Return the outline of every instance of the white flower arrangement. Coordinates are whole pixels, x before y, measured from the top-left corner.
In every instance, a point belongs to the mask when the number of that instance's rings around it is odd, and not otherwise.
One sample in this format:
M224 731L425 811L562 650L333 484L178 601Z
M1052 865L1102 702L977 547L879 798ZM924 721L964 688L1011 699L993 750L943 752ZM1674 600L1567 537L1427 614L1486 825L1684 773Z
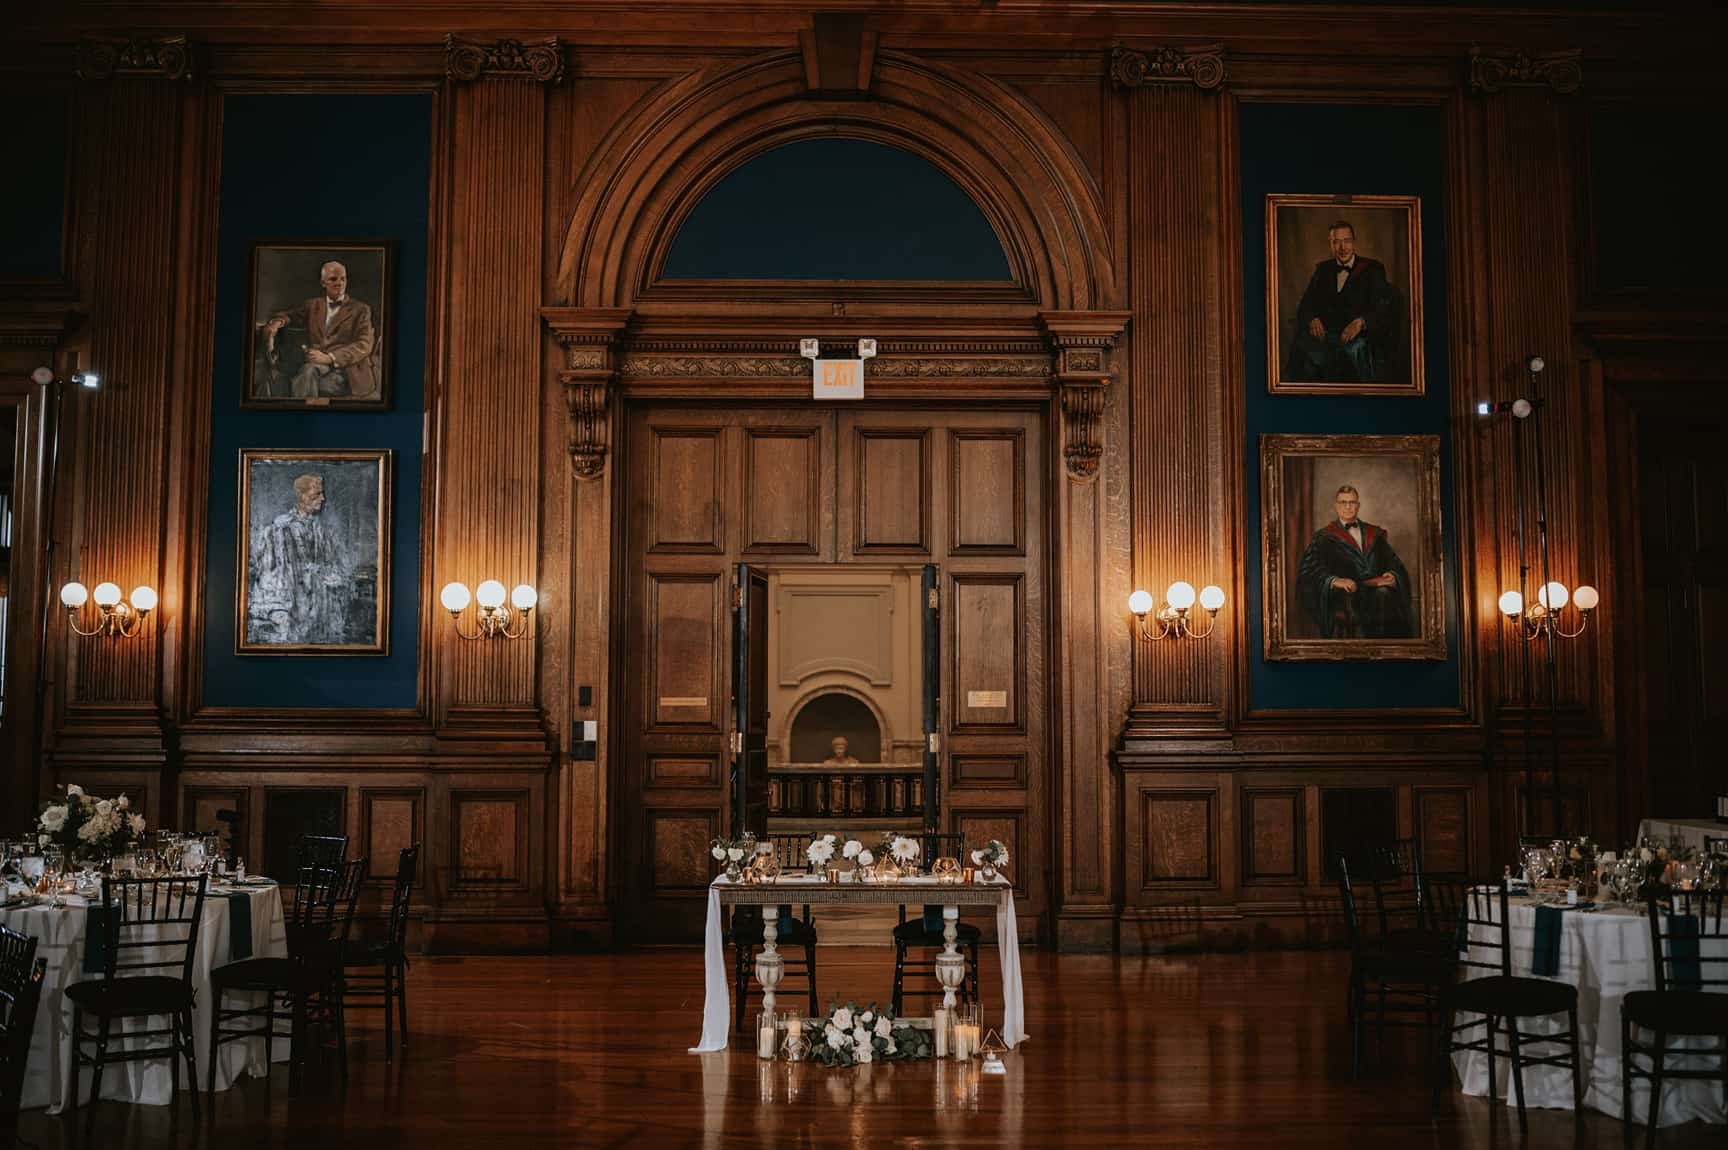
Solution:
M904 835L897 835L892 837L887 846L887 852L897 861L903 863L913 862L919 858L921 851L919 841Z
M811 1054L814 1060L831 1067L867 1064L875 1061L931 1057L933 1036L929 1031L896 1024L893 1012L874 1003L862 1008L851 1002L831 1005L829 1016L817 1027L821 1038L813 1044Z
M849 860L855 860L864 850L863 844L858 839L847 839L843 848L843 856Z
M832 860L836 852L838 840L836 835L829 833L813 839L806 849L807 858L813 867L822 867Z
M866 849L861 849L856 855L854 860L857 867L862 868L873 866L876 860L873 853Z
M988 842L985 847L971 852L971 857L975 865L1002 868L1009 864L1009 853L1004 843L993 839Z
M118 852L145 834L146 821L142 815L131 810L129 800L124 794L113 800L91 796L76 784L69 784L64 802L47 804L38 816L38 838L42 845L56 843L69 850L81 849L109 854Z
M758 847L754 834L747 831L741 838L733 838L717 837L710 841L710 854L713 859L725 865L741 865L749 857L757 853ZM772 844L763 844L771 849Z

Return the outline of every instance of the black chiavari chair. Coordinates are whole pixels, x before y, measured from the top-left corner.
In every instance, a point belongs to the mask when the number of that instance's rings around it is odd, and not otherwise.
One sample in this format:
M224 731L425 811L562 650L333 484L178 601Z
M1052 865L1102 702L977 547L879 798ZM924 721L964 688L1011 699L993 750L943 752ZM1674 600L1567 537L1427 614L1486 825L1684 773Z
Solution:
M945 993L936 975L936 956L945 950L945 929L939 904L925 905L919 917L909 919L904 904L899 907L900 921L891 934L896 952L891 1005L896 1015L903 1014L905 998L943 998ZM965 1003L979 1001L978 959L981 931L977 925L961 921L956 924L956 945L964 960L964 973L958 991L958 1001ZM920 842L920 858L927 871L937 858L950 857L967 864L963 835L927 832L914 837ZM910 987L906 986L908 977L918 980Z
M1636 1076L1651 1082L1646 1129L1646 1147L1653 1146L1659 1118L1662 1087L1666 1079L1719 1079L1728 1100L1728 931L1723 918L1725 891L1718 889L1711 891L1675 891L1666 899L1647 899L1656 989L1628 993L1621 1003L1623 1122L1633 1122L1632 1081ZM1719 1038L1715 1050L1669 1047L1668 1039ZM1668 1061L1678 1056L1693 1064L1677 1068ZM1713 1058L1720 1064L1715 1067L1694 1065ZM1641 1057L1649 1067L1636 1065Z
M819 1011L817 980L817 934L810 905L803 905L799 916L793 916L791 904L782 904L776 922L776 946L782 958L784 975L805 980L809 1013L814 1017ZM760 907L738 906L733 908L729 931L734 953L734 980L735 1028L743 1030L756 948L764 944L764 919ZM782 833L763 836L758 842L771 845L777 861L783 870L802 870L809 866L806 849L815 836L805 833ZM801 954L792 954L787 947L799 947Z
M421 847L418 843L400 851L393 885L387 935L382 939L351 944L343 961L345 1006L383 1009L387 1063L392 1061L398 1032L401 1044L406 1047L408 1039L408 1023L405 984L409 962L406 949L406 939L410 918L410 906Z
M1450 1082L1449 1056L1459 1051L1480 1051L1487 1055L1490 1099L1497 1100L1497 1061L1502 1053L1509 1057L1521 1133L1527 1131L1523 1070L1528 1066L1549 1065L1572 1070L1575 1121L1582 1121L1583 1080L1580 1067L1577 987L1540 977L1512 976L1508 892L1503 880L1469 882L1461 890L1459 978L1445 989L1434 1088L1434 1108L1439 1109L1443 1084ZM1568 1029L1557 1034L1520 1030L1521 1020L1565 1013L1568 1018ZM1563 1047L1560 1053L1536 1056L1526 1053L1526 1045ZM1504 1021L1509 1048L1502 1052L1497 1045L1497 1031ZM1480 1039L1461 1037L1479 1025L1486 1029ZM1481 1016L1459 1025L1455 1017L1459 1012ZM1480 977L1461 977L1472 971L1481 973Z
M1377 1056L1384 1053L1387 1026L1420 1027L1429 1038L1440 1019L1442 990L1455 976L1454 958L1446 954L1387 945L1384 924L1380 941L1365 940L1348 858L1340 852L1334 859L1341 905L1351 955L1347 1015L1352 1028L1352 1077L1359 1076L1364 1033L1371 1020L1375 1026Z
M1373 846L1368 851L1369 873L1374 893L1379 945L1385 948L1443 955L1451 953L1455 923L1435 922L1428 903L1424 867L1419 841L1412 837Z
M46 959L36 958L37 940L0 925L0 1148L13 1146L17 1138L17 1127L32 1035L46 969Z
M192 1022L195 1000L192 973L209 876L103 879L100 923L103 978L78 981L65 989L73 1004L71 1105L77 1106L80 1069L87 1065L93 1067L89 1122L93 1126L104 1073L109 1062L138 1061L169 1056L173 1099L178 1099L180 1059L188 1070L193 1117L200 1116ZM115 1034L116 1020L164 1016L170 1021L166 1027L131 1029ZM86 1031L85 1020L94 1015L95 1031ZM168 1045L153 1044L150 1039L168 1038ZM85 1054L86 1044L94 1045L94 1054ZM124 1040L111 1050L111 1040Z

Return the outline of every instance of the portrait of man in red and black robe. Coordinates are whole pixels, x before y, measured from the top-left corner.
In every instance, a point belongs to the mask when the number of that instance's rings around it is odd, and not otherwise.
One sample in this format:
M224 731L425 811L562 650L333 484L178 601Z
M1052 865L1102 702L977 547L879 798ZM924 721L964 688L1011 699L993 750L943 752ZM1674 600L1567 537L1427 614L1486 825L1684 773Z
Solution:
M1296 596L1302 610L1308 614L1322 638L1415 638L1410 578L1385 529L1359 519L1360 497L1355 487L1346 484L1337 490L1334 503L1336 517L1314 533L1302 556L1296 577Z

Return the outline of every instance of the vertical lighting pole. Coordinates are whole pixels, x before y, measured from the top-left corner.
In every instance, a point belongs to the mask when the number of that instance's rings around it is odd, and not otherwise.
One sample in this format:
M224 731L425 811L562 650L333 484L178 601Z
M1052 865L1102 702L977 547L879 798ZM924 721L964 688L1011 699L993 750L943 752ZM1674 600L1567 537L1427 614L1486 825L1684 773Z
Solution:
M1548 695L1551 796L1554 835L1565 838L1563 822L1560 771L1560 746L1558 730L1558 683L1555 621L1550 617L1550 625L1544 628ZM1535 457L1536 518L1541 576L1542 597L1548 596L1552 580L1547 522L1546 490L1542 428L1540 419L1531 418ZM1532 393L1530 409L1523 418L1534 417L1542 403L1538 378L1545 366L1543 358L1532 354L1526 362ZM1545 604L1551 613L1558 613L1560 602L1550 602Z
M1519 640L1519 656L1521 676L1521 700L1523 711L1523 749L1525 769L1524 804L1524 836L1535 836L1536 789L1533 740L1533 676L1530 645L1524 631L1524 624L1520 616L1515 634ZM1522 602L1529 603L1526 539L1522 427L1524 420L1533 410L1527 400L1517 400L1513 406L1512 436L1515 519L1515 535L1519 567L1518 590ZM1521 404L1524 416L1516 415Z
M34 713L29 764L32 809L39 805L45 730L52 720L51 695L47 687L48 654L53 607L57 600L53 583L55 572L54 555L57 526L57 480L66 386L70 383L87 390L97 390L101 378L94 372L74 372L69 380L58 377L52 368L46 365L37 367L31 374L32 382L42 389L46 426L40 439L47 451L47 471L42 502L35 512L42 545L38 585L41 601L40 627L37 637ZM46 404L52 390L52 405Z

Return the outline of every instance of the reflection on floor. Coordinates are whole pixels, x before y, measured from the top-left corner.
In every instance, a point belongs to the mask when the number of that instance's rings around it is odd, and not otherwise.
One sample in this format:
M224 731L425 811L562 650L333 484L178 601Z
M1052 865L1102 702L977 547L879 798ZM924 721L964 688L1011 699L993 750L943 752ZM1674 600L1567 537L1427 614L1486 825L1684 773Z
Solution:
M1061 1146L1484 1147L1519 1143L1510 1109L1450 1093L1446 1113L1434 1123L1413 1034L1359 1082L1348 1078L1349 1036L1343 1024L1345 960L1337 951L1121 957L1024 952L1029 1042L1007 1057L1007 1075L980 1076L974 1064L892 1063L842 1070L759 1062L746 1047L702 1057L684 1053L699 1035L703 993L701 953L694 949L656 949L597 955L418 959L411 973L412 1046L393 1068L385 1068L378 1014L356 1014L351 1025L351 1079L343 1093L331 1065L320 1068L300 1099L287 1098L285 1069L221 1095L201 1130L181 1105L176 1128L167 1109L102 1103L92 1137L83 1138L83 1124L27 1113L20 1133L41 1147L293 1146L452 1149L471 1146L688 1147L810 1146L1033 1147ZM822 996L886 1000L893 953L883 948L823 948ZM1530 1146L1573 1146L1572 1115L1552 1111L1531 1113ZM1661 1148L1721 1147L1725 1131L1694 1126L1661 1132ZM1620 1146L1621 1124L1592 1112L1578 1146ZM985 1021L999 1022L994 954L984 955Z

